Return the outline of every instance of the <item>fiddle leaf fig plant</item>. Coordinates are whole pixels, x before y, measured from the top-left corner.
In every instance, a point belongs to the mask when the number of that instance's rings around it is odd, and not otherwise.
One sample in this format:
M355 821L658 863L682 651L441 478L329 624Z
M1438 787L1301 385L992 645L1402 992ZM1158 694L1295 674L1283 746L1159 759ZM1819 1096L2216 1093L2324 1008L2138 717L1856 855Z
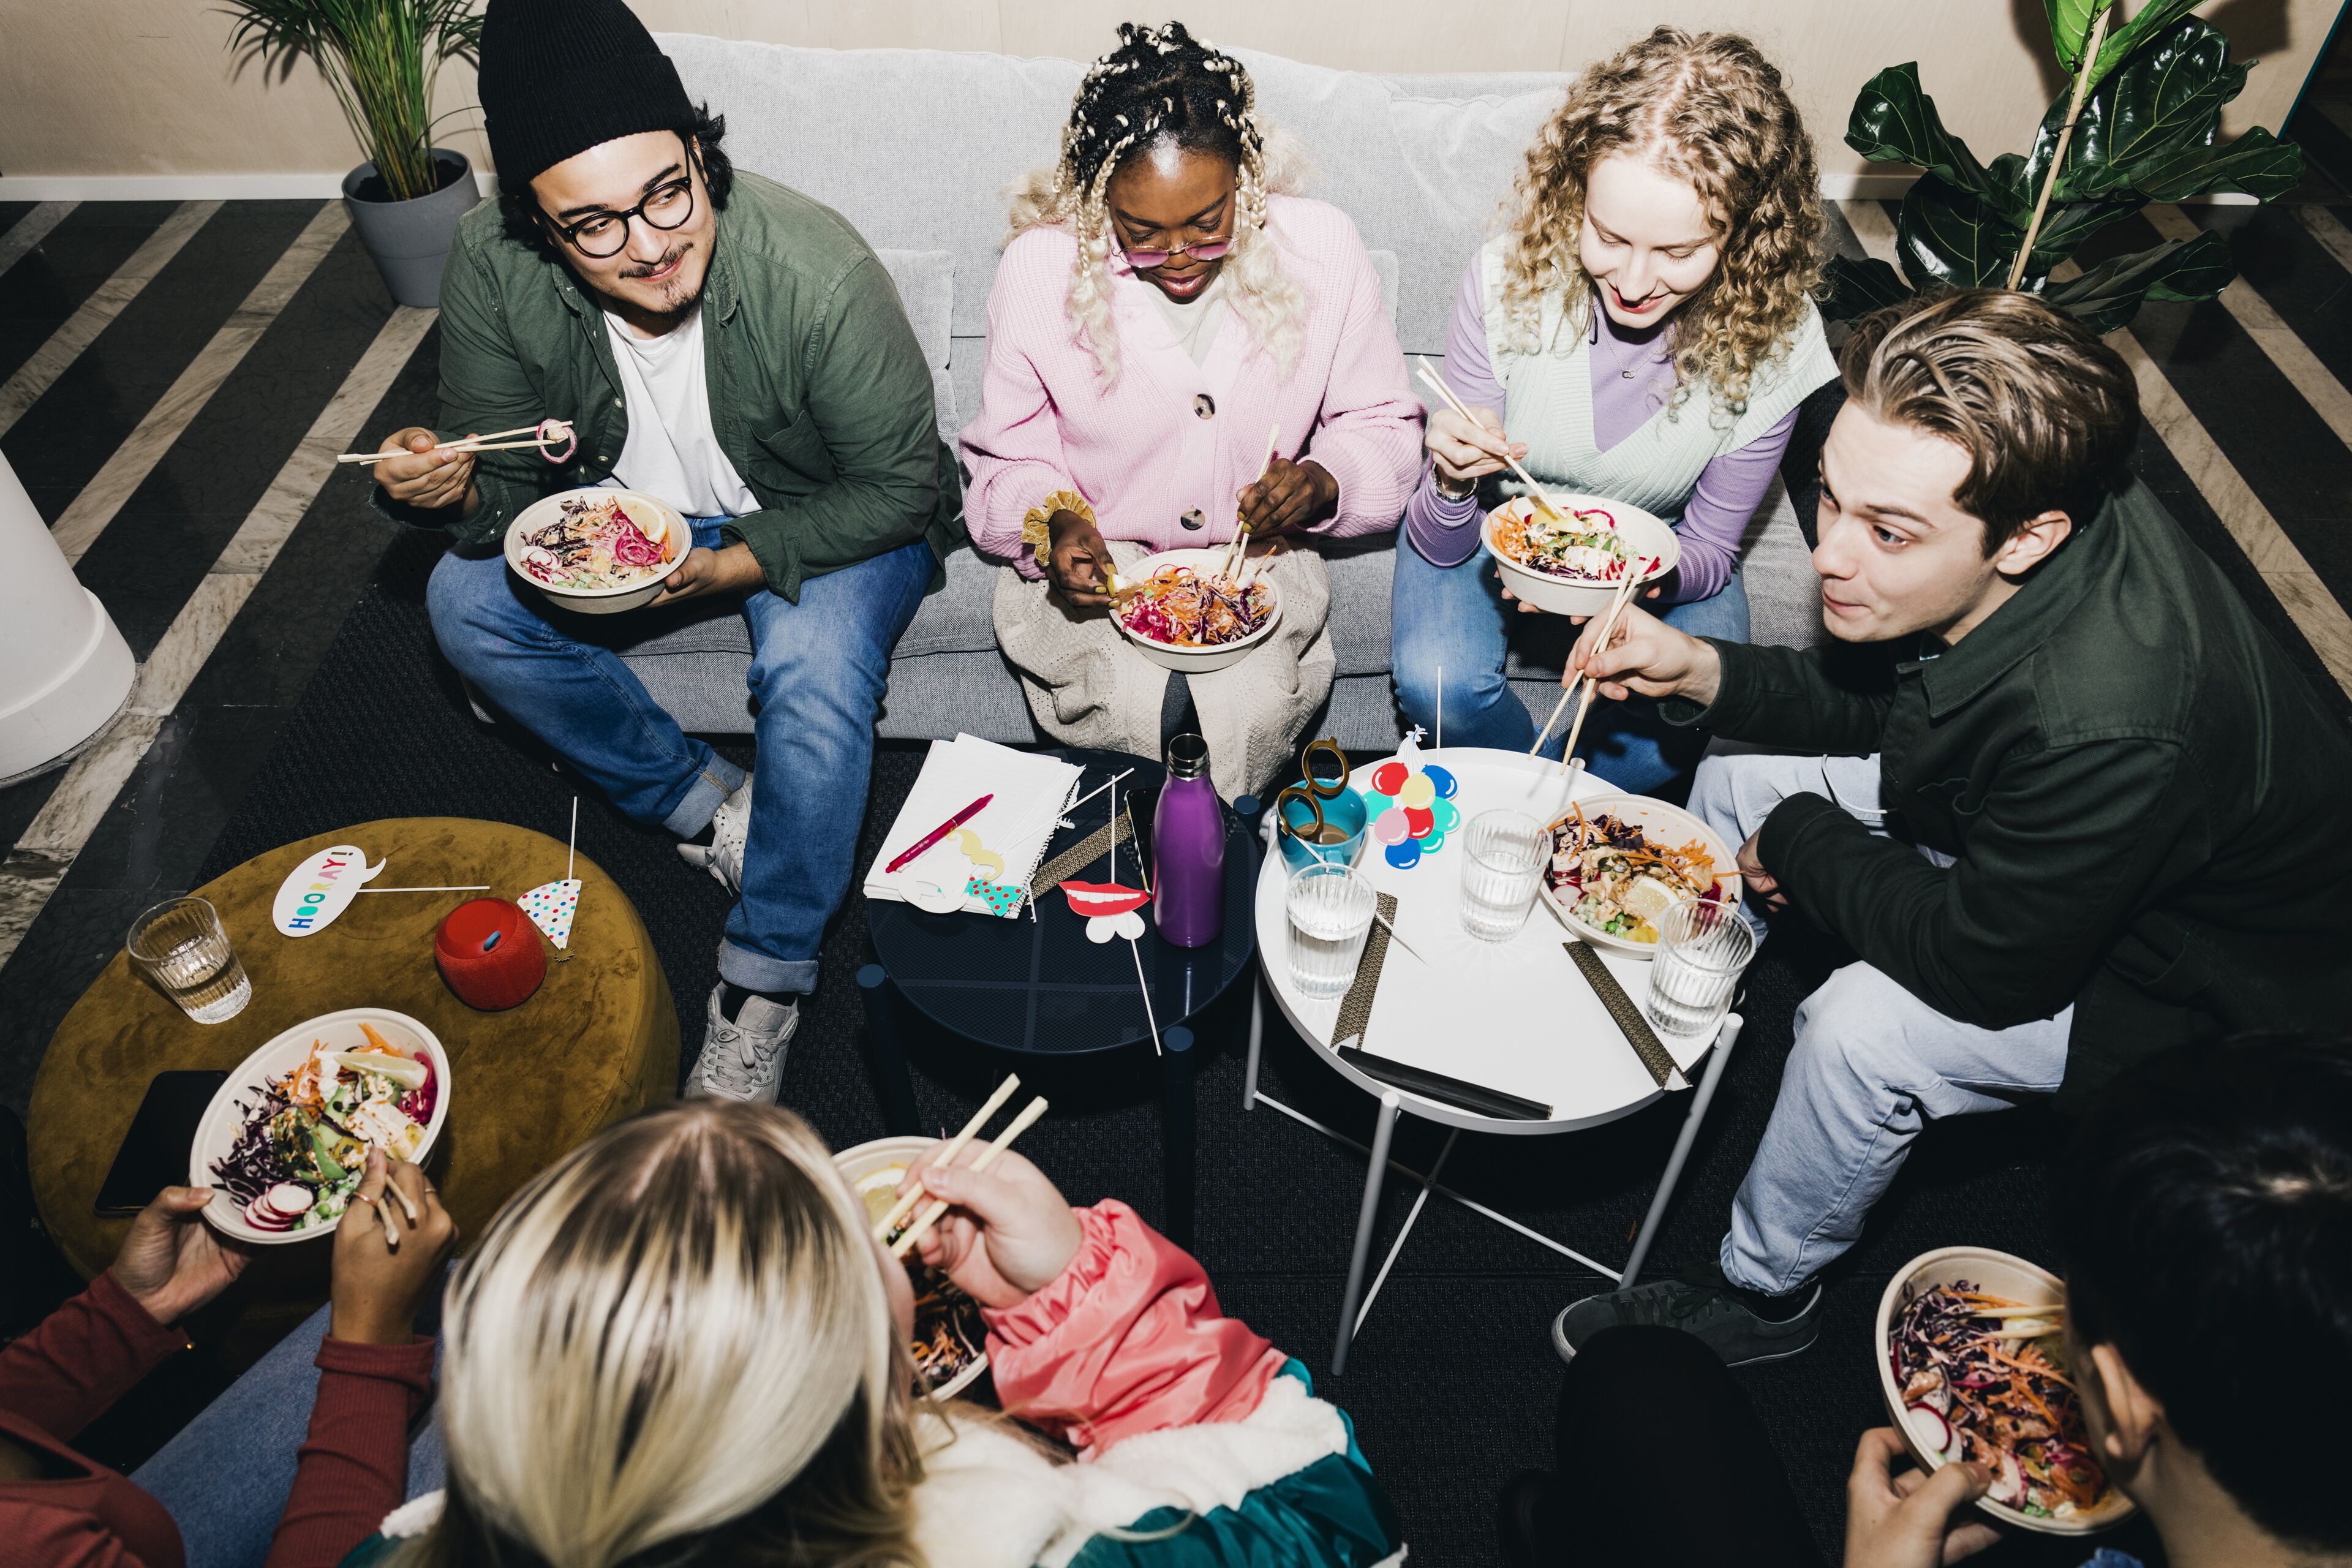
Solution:
M2268 201L2295 187L2305 170L2303 152L2257 127L2229 142L2219 141L2221 112L2242 90L2251 65L2231 63L2227 37L2191 13L2197 0L2153 0L2118 26L2119 0L2044 0L2058 58L2073 79L2045 113L2029 152L2003 153L1985 164L1944 124L1914 62L1885 69L1864 85L1853 108L1845 142L1870 161L1914 163L1924 171L1902 202L1895 226L1900 272L1882 261L1832 260L1826 315L1846 319L1929 288L1993 286L2032 291L2102 332L2127 324L2146 300L2197 300L2214 297L2236 274L2225 240L2212 231L2114 258L2059 282L2052 275L2094 234L2151 204L2232 190Z

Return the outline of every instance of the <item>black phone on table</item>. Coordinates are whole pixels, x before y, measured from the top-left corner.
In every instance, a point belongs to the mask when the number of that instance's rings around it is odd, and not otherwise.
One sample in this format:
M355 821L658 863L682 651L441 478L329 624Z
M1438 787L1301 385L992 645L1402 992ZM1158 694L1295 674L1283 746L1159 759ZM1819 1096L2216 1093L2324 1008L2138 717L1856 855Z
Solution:
M169 1070L153 1078L99 1192L94 1208L100 1217L120 1217L138 1214L165 1187L187 1183L190 1152L199 1121L228 1073L215 1070Z

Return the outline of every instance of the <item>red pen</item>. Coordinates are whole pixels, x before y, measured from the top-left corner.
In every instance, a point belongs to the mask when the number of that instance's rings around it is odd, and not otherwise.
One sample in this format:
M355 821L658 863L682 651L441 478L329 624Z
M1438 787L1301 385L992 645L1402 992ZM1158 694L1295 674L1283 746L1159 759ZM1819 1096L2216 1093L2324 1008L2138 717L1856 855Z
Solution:
M886 873L897 871L918 858L988 805L994 798L992 793L982 795L957 813L887 864L885 868Z

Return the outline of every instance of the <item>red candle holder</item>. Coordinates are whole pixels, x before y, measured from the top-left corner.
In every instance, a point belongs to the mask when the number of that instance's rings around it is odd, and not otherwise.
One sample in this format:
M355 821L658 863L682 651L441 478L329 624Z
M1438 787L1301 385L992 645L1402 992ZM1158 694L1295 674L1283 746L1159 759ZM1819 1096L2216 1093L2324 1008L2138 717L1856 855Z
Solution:
M506 899L481 898L461 904L444 920L435 938L435 960L445 983L467 1005L484 1012L515 1007L534 994L544 979L547 963L538 930L518 904Z

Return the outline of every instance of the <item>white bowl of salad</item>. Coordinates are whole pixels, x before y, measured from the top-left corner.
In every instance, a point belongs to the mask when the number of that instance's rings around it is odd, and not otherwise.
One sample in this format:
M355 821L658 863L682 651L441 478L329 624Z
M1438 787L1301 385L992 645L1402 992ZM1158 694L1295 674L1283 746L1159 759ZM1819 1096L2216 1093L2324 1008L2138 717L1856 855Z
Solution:
M205 1218L226 1235L255 1245L283 1245L329 1234L340 1224L372 1147L407 1163L421 1163L432 1150L448 1116L450 1070L446 1051L431 1029L412 1016L386 1009L359 1006L313 1018L283 1032L257 1049L227 1077L199 1122L191 1152L189 1184L215 1189Z
M1742 889L1734 847L1702 819L1664 801L1621 793L1580 797L1549 826L1554 847L1543 884L1544 899L1571 932L1593 946L1639 958L1654 957L1658 933L1654 921L1678 901L1694 898L1738 904Z
M1679 564L1680 539L1670 525L1643 509L1598 496L1555 493L1549 497L1558 515L1548 514L1528 497L1517 498L1488 513L1481 531L1485 547L1496 563L1504 584L1517 597L1549 613L1570 616L1603 615L1630 571L1645 583L1664 577Z
M1189 674L1207 673L1238 662L1273 632L1282 615L1278 593L1261 559L1248 563L1246 585L1219 571L1226 552L1218 548L1191 548L1164 552L1149 557L1120 573L1120 594L1111 607L1112 619L1122 634L1150 662Z
M915 1330L909 1347L920 1394L937 1401L952 1398L976 1381L988 1367L985 1347L986 1328L978 1303L940 1272L910 1254L905 1260L916 1295ZM895 1206L897 1188L914 1162L939 1146L937 1141L920 1136L896 1136L869 1142L836 1152L835 1162L861 1200L870 1223L877 1223ZM901 1221L901 1229L924 1211L928 1199Z
M1971 1458L1988 1467L1993 1483L1977 1507L2003 1523L2042 1533L2080 1536L2110 1527L2135 1512L2135 1504L2105 1476L2093 1452L2066 1364L2063 1338L2064 1287L2057 1276L2021 1257L1981 1247L1951 1247L1925 1253L1895 1272L1882 1295L1876 1316L1879 1379L1888 1415L1923 1471Z
M586 487L547 496L522 510L509 526L504 540L505 557L511 569L559 607L583 614L613 614L641 607L659 594L664 581L692 546L690 528L682 515L660 500L638 492L605 487Z

